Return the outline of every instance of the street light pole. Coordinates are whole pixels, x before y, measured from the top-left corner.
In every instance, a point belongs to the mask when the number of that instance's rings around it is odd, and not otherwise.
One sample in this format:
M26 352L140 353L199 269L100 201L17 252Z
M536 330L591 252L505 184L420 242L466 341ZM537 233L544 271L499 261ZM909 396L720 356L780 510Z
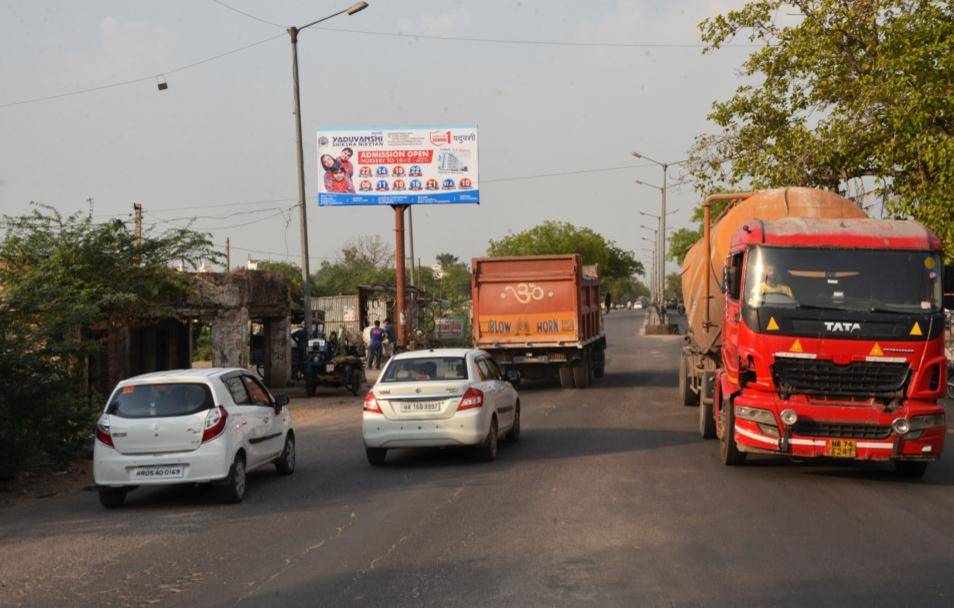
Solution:
M298 193L298 203L300 215L301 265L303 287L303 325L306 340L311 337L310 271L307 223L307 213L305 199L305 189L300 96L298 54L297 49L298 33L302 30L344 13L352 15L368 7L367 2L359 2L347 8L299 27L292 26L287 29L291 41L292 63L293 96L295 120L297 163Z

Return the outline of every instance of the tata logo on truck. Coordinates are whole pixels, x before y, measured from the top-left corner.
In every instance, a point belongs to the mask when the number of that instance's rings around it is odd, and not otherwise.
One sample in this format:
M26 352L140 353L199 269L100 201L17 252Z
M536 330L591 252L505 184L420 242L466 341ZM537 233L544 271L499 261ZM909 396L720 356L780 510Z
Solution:
M838 322L826 321L824 323L825 327L828 332L847 333L853 333L861 330L860 323L854 322Z

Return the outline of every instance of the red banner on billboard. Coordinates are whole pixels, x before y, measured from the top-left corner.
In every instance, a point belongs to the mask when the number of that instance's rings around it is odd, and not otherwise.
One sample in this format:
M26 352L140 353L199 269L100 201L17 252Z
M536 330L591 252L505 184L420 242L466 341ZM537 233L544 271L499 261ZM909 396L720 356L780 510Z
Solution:
M358 164L429 164L432 162L433 150L361 150L358 154Z

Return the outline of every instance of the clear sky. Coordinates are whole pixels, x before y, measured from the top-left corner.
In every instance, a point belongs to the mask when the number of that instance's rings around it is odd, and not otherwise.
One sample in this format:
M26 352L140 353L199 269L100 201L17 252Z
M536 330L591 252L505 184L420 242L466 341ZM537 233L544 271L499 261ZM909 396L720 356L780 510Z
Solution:
M336 255L342 243L357 235L378 234L393 243L393 212L387 208L318 208L316 201L315 130L320 126L479 124L481 205L418 207L414 217L416 253L427 265L444 250L466 259L484 253L488 241L553 218L588 226L631 250L647 247L638 210L659 213L659 191L635 185L635 178L659 184L662 171L630 156L634 150L664 161L683 160L694 136L707 129L706 115L713 100L727 97L739 82L738 67L751 49L743 46L702 56L697 25L702 19L741 5L741 0L419 1L370 0L370 8L354 16L344 15L300 34L301 91L312 265ZM281 28L233 12L211 0L145 1L4 0L0 6L0 105L128 80L142 81L89 93L0 108L0 213L25 213L33 199L67 212L88 209L87 198L94 199L94 216L130 215L133 200L144 204L146 225L199 214L194 228L211 231L218 243L231 237L234 264L252 257L297 260L299 249L296 179L289 41ZM222 0L265 21L300 25L347 6L351 0ZM335 31L329 28L464 38L583 43L664 43L690 46L606 46L521 44L441 40ZM672 225L685 225L697 197L686 187L671 191ZM171 70L270 37L276 39L182 71ZM629 169L529 179L514 178L628 165ZM163 73L169 90L156 90ZM648 266L649 252L636 251Z

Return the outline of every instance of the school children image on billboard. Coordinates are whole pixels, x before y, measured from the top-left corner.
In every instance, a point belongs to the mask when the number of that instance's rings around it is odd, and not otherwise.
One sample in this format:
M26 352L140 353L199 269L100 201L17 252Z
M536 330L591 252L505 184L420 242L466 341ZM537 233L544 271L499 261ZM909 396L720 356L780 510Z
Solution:
M317 130L319 185L318 200L320 206L434 204L479 204L477 126L448 126L324 129Z

